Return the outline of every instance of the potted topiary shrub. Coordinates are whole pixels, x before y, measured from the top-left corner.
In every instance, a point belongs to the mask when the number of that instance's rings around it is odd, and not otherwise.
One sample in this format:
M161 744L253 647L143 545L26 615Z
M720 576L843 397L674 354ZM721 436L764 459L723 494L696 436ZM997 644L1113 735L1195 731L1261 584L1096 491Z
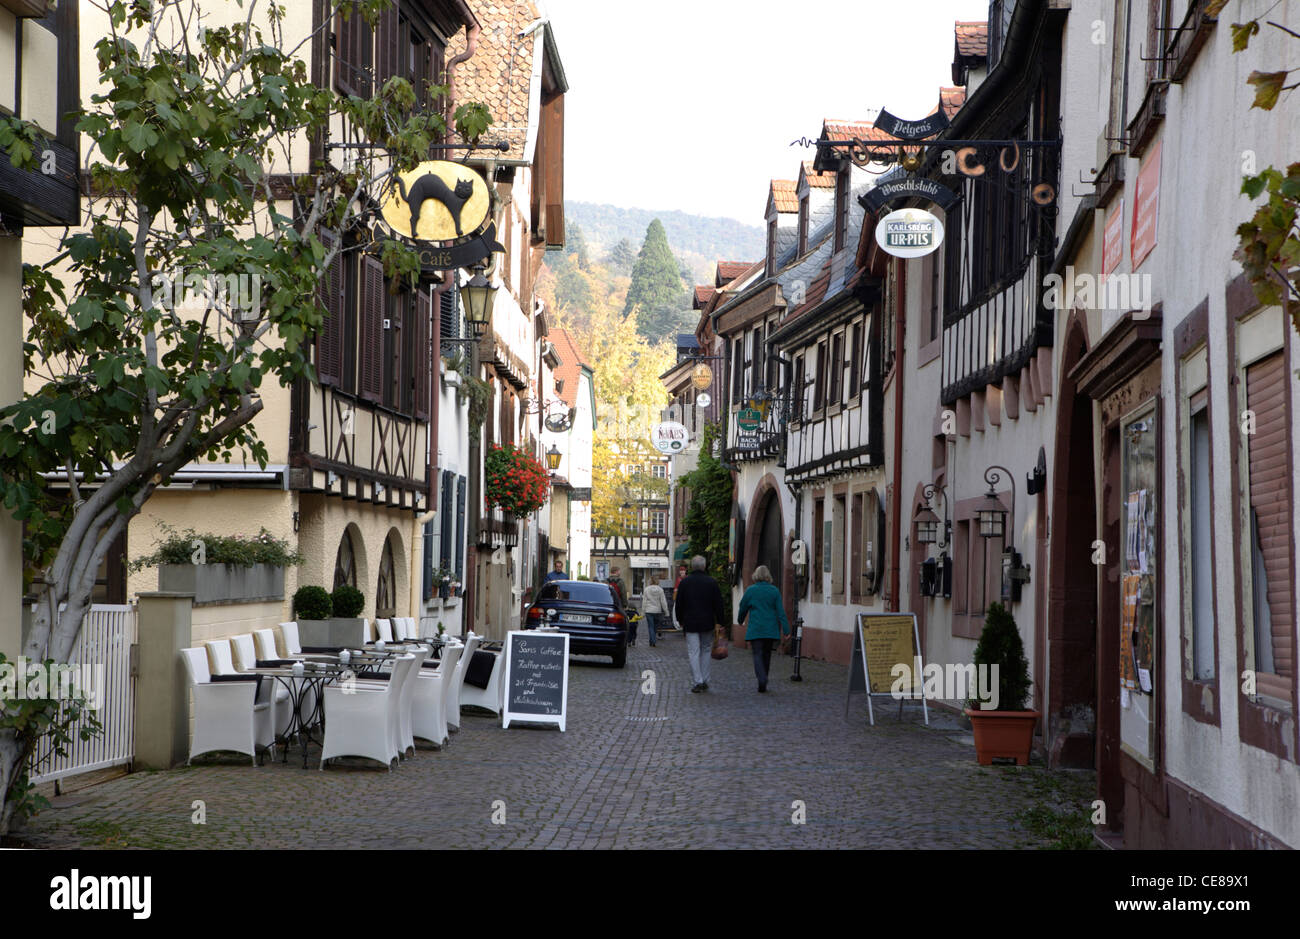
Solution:
M343 618L355 618L360 616L365 604L364 596L358 588L347 584L343 584L335 588L332 596L333 610L333 616Z
M988 765L996 758L1012 758L1019 765L1028 765L1034 732L1040 712L1026 709L1031 683L1023 643L1013 616L1001 603L992 603L988 609L983 629L973 657L979 688L989 694L990 700L971 699L964 713L970 718L979 764Z
M302 586L295 592L293 600L293 611L296 619L300 621L304 620L315 621L329 619L333 612L333 604L331 596L322 586Z

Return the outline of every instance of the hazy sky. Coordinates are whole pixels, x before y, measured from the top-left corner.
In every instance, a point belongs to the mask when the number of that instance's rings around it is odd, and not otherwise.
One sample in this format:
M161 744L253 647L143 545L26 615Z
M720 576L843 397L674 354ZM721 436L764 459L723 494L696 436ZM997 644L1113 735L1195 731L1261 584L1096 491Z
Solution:
M800 159L812 159L816 149L788 146L800 137L817 138L823 118L871 120L882 106L901 118L919 118L936 107L940 85L950 85L954 20L985 20L989 0L661 0L649 5L616 0L545 0L570 86L566 101L566 199L651 209L677 209L703 215L727 216L760 226L770 178L796 178Z

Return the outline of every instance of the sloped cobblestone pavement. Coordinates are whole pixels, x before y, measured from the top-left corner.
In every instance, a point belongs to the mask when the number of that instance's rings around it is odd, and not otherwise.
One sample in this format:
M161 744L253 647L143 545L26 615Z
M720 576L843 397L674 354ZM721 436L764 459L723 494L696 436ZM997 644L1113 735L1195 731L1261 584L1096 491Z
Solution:
M372 763L334 764L321 773L316 748L306 771L296 748L287 762L254 767L235 758L205 757L188 769L136 773L60 797L17 835L36 847L246 848L997 848L1038 846L1014 817L1034 805L1035 788L1012 777L1042 769L980 768L966 734L951 717L932 711L932 727L922 725L919 707L909 704L900 724L896 706L877 707L877 726L868 726L865 702L855 695L849 722L844 720L847 671L841 666L804 661L802 683L789 682L794 659L776 656L768 694L756 694L749 652L739 649L715 665L708 693L692 694L682 634L669 634L652 650L642 637L623 670L610 667L607 659L575 657L571 663L568 729L513 727L506 731L487 713L464 711L460 731L442 751L423 749L390 773ZM207 824L194 824L194 802L203 801ZM644 694L645 671L654 672L656 694ZM804 823L796 825L797 801L803 803Z

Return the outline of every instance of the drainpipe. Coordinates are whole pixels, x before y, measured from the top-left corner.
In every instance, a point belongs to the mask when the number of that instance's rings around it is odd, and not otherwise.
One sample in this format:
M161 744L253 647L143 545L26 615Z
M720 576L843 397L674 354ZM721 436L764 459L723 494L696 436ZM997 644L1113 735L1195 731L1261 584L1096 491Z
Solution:
M445 118L446 124L449 129L453 126L453 116L455 108L455 68L476 54L481 28L476 18L465 0L455 0L464 20L472 25L467 28L467 43L466 50L451 59L445 67L447 89Z
M889 555L893 562L889 572L890 596L897 609L901 604L900 581L901 555L902 454L904 384L905 369L903 356L905 295L906 284L904 264L896 262L898 271L895 301L895 409L894 459L891 537L892 550Z

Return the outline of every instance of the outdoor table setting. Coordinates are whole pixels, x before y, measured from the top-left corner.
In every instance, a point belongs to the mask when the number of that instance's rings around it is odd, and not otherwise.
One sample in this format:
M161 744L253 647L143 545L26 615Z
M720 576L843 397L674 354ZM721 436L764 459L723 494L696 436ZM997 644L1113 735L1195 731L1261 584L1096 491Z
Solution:
M345 656L336 657L331 661L322 656L286 664L256 668L250 673L267 677L284 686L290 695L291 707L289 723L281 737L285 746L284 762L288 761L288 741L297 739L302 749L304 770L307 766L307 751L309 743L323 744L315 737L314 729L324 727L324 686L345 677L350 666ZM310 708L304 708L312 691Z

